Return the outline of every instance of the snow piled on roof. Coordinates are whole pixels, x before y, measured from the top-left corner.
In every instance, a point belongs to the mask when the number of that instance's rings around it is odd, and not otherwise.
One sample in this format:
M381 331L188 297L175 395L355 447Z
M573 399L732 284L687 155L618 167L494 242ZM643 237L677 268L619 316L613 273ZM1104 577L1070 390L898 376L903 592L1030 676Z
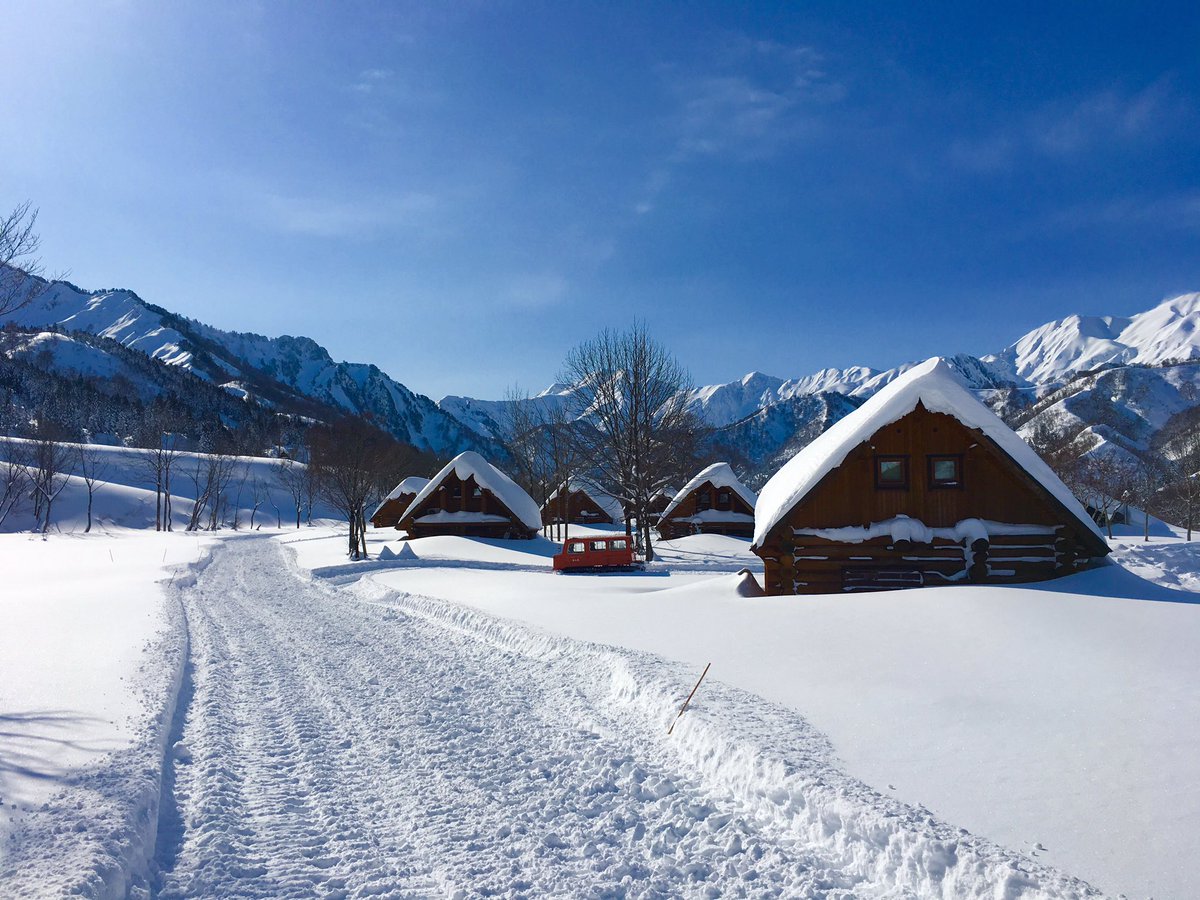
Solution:
M730 464L721 461L707 467L690 480L673 498L661 515L662 520L669 517L676 507L694 490L707 481L712 483L717 488L727 487L733 490L753 509L756 505L758 497L737 478Z
M374 518L384 507L388 503L406 494L417 494L429 484L429 479L417 476L408 476L395 486L381 502L376 507L370 518Z
M572 478L568 485L569 493L582 491L615 522L622 522L624 518L624 510L620 500L610 495L593 482L583 478ZM547 499L546 503L547 507L558 498L560 489L556 489Z
M462 481L473 476L477 485L490 491L528 528L535 531L541 529L541 516L539 507L531 497L505 474L485 460L481 455L473 451L465 451L454 458L425 485L406 509L401 519L405 519L428 498L452 471Z
M756 526L752 546L760 546L772 528L832 470L842 463L852 450L880 429L913 411L920 402L930 411L950 415L968 427L982 431L1062 504L1084 527L1103 541L1102 533L1071 492L1029 445L965 388L959 376L944 358L935 357L909 370L877 393L861 407L837 422L784 465L763 487L756 510Z
M398 498L404 494L416 494L423 490L430 483L429 479L418 476L409 476L404 479L391 490L385 499L388 500L393 500Z

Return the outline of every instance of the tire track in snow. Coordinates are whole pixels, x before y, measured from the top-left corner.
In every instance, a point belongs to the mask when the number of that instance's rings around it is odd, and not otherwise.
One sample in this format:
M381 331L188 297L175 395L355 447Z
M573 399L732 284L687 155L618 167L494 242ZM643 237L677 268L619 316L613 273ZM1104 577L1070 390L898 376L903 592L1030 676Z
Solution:
M450 604L389 592L367 584L345 590L295 576L275 542L246 539L225 545L184 596L192 628L193 700L185 720L174 786L184 833L173 859L163 855L160 896L473 896L1080 897L1093 895L1088 887L871 792L832 766L827 742L801 719L715 683L668 743L662 735L677 688L674 669L651 657L563 639ZM709 704L732 734L716 728Z
M685 776L647 762L621 733L579 726L586 697L563 679L562 665L530 659L441 624L354 599L344 592L294 577L273 541L241 541L224 546L184 596L192 626L194 698L184 722L182 754L176 754L176 799L185 828L174 861L164 858L159 896L465 896L509 895L600 896L830 895L823 861L798 848L758 839L753 825L700 790Z

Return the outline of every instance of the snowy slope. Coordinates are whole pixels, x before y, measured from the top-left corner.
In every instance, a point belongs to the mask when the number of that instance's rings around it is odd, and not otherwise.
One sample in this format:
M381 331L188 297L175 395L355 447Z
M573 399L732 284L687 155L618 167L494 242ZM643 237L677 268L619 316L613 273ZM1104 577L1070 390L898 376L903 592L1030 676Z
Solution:
M250 333L228 332L178 316L126 290L87 291L65 282L51 282L30 306L9 315L4 321L31 328L53 327L65 331L82 331L113 339L167 365L181 367L238 395L311 416L328 417L329 409L371 416L374 422L400 439L436 453L450 455L464 449L493 449L489 443L438 408L429 398L416 394L372 365L333 361L325 349L309 338L286 336L270 338Z

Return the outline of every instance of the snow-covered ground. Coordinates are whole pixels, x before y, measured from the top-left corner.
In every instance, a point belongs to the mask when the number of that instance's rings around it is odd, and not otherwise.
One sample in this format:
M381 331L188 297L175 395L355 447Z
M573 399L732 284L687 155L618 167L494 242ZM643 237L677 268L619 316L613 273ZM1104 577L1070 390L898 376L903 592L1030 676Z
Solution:
M209 540L180 534L112 530L85 536L0 535L0 780L0 897L57 896L78 888L93 896L123 896L125 884L143 880L154 846L154 820L159 798L158 771L186 655L186 637L177 602L169 600L162 585L201 557Z
M699 668L712 661L711 677L788 707L828 735L849 773L909 804L922 804L949 821L1085 878L1106 890L1135 896L1184 897L1200 895L1200 864L1188 860L1200 823L1200 692L1194 689L1194 661L1200 657L1200 606L1193 595L1173 588L1200 584L1200 546L1160 537L1145 547L1130 537L1116 555L1133 569L1113 566L1052 583L1025 587L953 588L797 599L745 597L738 576L704 573L705 566L732 572L751 561L744 541L704 536L674 542L670 551L693 570L598 576L546 574L541 550L498 549L463 539L443 538L390 544L403 559L384 562L369 577L385 588L462 604L579 639L646 651ZM471 566L472 557L499 563L506 552L512 565ZM302 565L315 558L316 541L298 555Z
M349 564L339 529L307 528L264 537L226 533L207 567L188 566L207 551L192 537L110 529L105 535L0 536L0 560L18 590L0 595L0 792L4 805L0 897L77 891L86 896L123 896L128 882L167 896L392 895L677 895L1074 897L1097 890L1163 899L1200 896L1200 871L1191 850L1200 826L1200 696L1191 677L1200 648L1200 544L1118 538L1120 565L1037 586L930 590L801 599L759 597L742 569L762 570L744 540L704 535L660 545L660 559L642 573L558 576L549 569L554 541L398 540L394 530L370 531L371 560ZM665 730L706 662L711 673L670 738Z

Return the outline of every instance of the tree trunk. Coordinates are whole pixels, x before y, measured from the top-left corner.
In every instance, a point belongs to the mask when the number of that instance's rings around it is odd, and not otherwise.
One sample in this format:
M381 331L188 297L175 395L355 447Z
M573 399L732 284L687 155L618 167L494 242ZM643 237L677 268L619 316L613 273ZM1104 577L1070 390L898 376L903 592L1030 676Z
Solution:
M89 533L91 529L92 525L93 490L89 487L88 493L87 516L87 522L85 530L85 533Z

